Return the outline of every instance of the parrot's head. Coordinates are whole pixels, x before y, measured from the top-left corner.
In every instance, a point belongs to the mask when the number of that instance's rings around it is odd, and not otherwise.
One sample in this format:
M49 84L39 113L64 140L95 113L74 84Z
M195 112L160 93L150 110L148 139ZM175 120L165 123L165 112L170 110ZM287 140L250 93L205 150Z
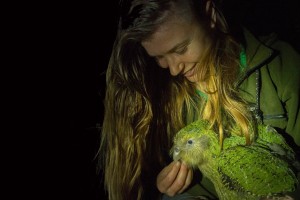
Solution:
M182 161L190 167L195 167L200 165L204 163L208 157L209 150L211 146L215 143L214 138L211 137L212 131L208 131L206 124L202 121L197 121L187 126L182 129L175 135L172 148L171 147L170 155L173 156L173 160L177 161L178 160Z
M180 136L182 137L178 137L174 140L174 144L171 150L171 153L174 161L180 160L185 163L189 166L191 167L195 167L204 162L205 156L205 151L209 148L209 144L210 140L208 136L204 135L200 136L198 136L194 134L187 134L185 135Z

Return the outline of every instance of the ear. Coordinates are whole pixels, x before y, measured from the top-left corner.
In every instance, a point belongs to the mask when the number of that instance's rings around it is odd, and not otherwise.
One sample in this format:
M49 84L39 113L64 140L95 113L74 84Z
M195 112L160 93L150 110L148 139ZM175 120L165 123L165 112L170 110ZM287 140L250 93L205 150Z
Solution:
M215 9L214 4L211 0L208 0L206 3L206 11L209 16L210 14L211 20L211 28L214 28L216 23L217 17L216 18L216 13Z

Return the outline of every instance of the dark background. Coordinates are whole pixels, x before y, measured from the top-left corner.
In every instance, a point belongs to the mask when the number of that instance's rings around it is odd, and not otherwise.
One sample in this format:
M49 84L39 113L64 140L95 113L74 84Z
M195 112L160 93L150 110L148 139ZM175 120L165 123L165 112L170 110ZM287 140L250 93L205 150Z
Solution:
M82 2L77 4L73 3L62 6L59 12L57 19L58 23L59 39L62 44L58 49L58 56L62 57L62 70L64 75L60 77L63 84L63 89L60 89L59 100L63 106L60 123L66 125L67 130L61 133L67 135L65 142L60 144L66 151L61 154L62 164L57 167L62 177L58 177L57 183L63 181L59 190L65 195L65 199L82 199L87 200L106 199L101 180L102 176L96 174L94 157L96 153L99 142L99 128L103 119L103 101L105 90L105 71L116 32L118 17L118 5L117 1L111 1L108 3ZM231 0L227 0L228 4L227 8L232 10L233 14L239 17L254 32L258 34L267 34L274 31L278 33L280 38L289 42L296 48L300 49L299 37L300 33L299 12L300 9L297 0L243 0L237 1Z

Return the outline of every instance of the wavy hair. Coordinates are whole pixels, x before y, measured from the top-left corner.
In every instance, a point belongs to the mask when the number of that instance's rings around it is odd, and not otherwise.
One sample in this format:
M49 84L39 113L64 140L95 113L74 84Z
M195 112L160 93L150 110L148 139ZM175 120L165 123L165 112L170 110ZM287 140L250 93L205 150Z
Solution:
M173 0L134 0L129 6L123 1L124 10L122 14L117 35L110 58L106 75L106 87L104 119L101 131L101 143L100 147L103 162L105 187L108 192L109 199L115 200L128 199L155 199L159 193L156 187L156 177L160 170L170 161L169 152L174 134L187 124L199 118L209 119L213 127L219 131L221 145L226 131L238 124L242 134L246 137L246 141L250 144L249 127L251 117L248 113L246 105L239 96L233 84L238 74L239 65L238 56L241 49L239 44L228 31L226 23L221 13L217 12L216 28L209 30L213 42L206 52L204 58L198 63L199 67L198 75L203 84L200 89L207 94L207 98L196 95L195 91L197 86L181 76L172 77L167 70L159 67L154 59L149 56L140 44L154 33L158 26L168 19L175 7L192 10L191 14L198 18L199 22L208 28L211 17L206 10L206 0L201 1Z

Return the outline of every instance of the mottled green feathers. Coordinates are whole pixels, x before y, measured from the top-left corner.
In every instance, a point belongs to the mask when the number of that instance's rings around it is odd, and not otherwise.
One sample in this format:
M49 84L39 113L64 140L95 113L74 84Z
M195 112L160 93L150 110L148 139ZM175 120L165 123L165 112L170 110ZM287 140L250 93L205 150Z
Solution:
M174 160L180 160L193 168L197 168L207 177L212 181L219 196L220 200L255 199L283 196L288 192L294 191L298 185L298 181L293 166L298 162L295 157L295 153L282 136L273 127L262 125L258 125L257 137L251 145L245 145L245 138L240 136L232 135L224 140L223 149L220 148L218 134L212 130L206 121L200 120L187 125L174 136L174 144L171 151Z

